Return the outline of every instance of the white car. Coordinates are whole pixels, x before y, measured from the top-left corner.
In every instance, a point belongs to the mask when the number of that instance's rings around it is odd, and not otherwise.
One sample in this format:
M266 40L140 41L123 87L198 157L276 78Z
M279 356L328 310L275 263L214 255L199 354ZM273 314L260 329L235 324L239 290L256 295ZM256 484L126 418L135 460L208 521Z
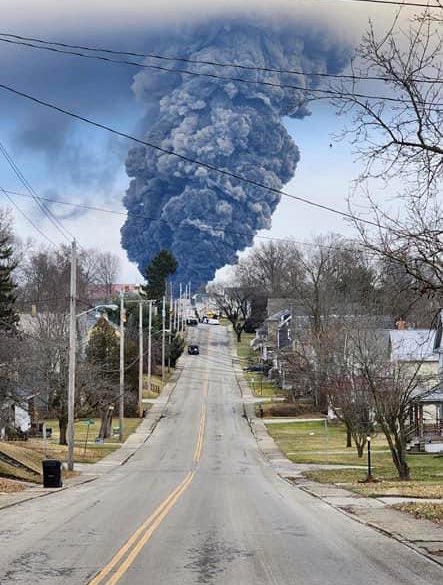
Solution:
M218 319L210 318L208 318L207 321L208 324L213 325L218 325L220 324Z

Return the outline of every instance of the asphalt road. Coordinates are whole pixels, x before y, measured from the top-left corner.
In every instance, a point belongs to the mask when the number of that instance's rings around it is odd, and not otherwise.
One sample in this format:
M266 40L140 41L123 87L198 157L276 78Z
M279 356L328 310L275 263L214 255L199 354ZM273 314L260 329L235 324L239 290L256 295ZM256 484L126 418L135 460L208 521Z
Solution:
M0 512L0 581L1 585L22 584L161 585L189 584L300 585L436 585L443 582L443 569L399 543L356 522L277 477L263 460L242 413L241 403L233 372L226 328L200 325L190 335L202 347L200 356L186 356L184 369L165 415L149 440L128 463L93 482L24 503Z

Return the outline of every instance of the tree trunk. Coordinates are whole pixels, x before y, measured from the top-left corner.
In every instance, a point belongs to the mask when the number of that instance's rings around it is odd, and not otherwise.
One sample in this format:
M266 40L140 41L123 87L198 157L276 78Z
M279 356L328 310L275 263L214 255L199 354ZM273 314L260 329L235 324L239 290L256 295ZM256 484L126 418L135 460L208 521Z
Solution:
M346 448L351 448L352 446L352 436L351 431L349 425L345 423L346 425Z
M356 442L356 446L357 450L358 458L362 458L363 457L364 447L364 443L360 444L361 443Z
M110 421L112 421L112 417L108 407L105 408L100 411L100 423L99 438L104 439L109 437L111 433L110 434L111 428Z
M59 429L60 433L59 440L59 445L67 445L67 421L66 417L60 417L59 420Z
M241 330L237 330L236 332L237 338L237 342L239 343L241 342L241 338L242 332Z

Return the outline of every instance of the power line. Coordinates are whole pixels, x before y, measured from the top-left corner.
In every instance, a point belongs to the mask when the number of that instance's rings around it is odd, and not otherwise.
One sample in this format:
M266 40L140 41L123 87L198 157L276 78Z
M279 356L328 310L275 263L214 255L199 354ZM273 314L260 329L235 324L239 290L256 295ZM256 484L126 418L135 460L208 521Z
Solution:
M163 153L202 167L220 174L273 193L282 196L286 197L349 219L355 220L379 228L378 224L372 221L358 217L350 213L338 210L323 204L315 202L303 197L294 195L254 180L243 177L226 169L222 169L215 166L169 150L165 148L135 137L131 135L73 112L60 107L52 103L23 92L4 84L0 84L0 88L38 104L93 126Z
M0 151L12 169L14 173L27 190L30 193L40 209L47 217L65 239L70 241L70 238L75 239L73 235L69 232L44 204L40 201L34 189L33 188L24 176L12 157L0 141Z
M109 63L134 66L138 68L151 69L167 72L214 79L228 81L285 89L290 89L303 92L334 97L347 95L361 99L386 101L394 103L409 104L411 100L401 98L363 94L352 92L352 93L331 89L311 88L298 85L285 84L269 81L262 81L229 76L223 76L213 73L207 73L174 68L151 64L140 63L127 60L115 60L108 57L97 55L90 55L74 51L70 51L49 46L39 46L31 43L20 41L15 41L10 39L0 38L0 42L23 46L40 50L80 57L87 59L98 60ZM433 106L443 106L443 103L423 102L423 105Z
M20 35L9 33L0 32L0 36L7 37L21 41L36 42L57 47L89 51L116 55L163 60L169 62L181 62L193 65L207 65L226 68L235 68L248 71L259 71L269 73L273 73L325 78L344 79L355 81L390 81L390 78L382 76L365 76L353 74L337 74L322 72L309 72L297 70L291 70L247 65L229 62L223 62L199 59L194 59L176 56L169 56L150 53L129 52L100 47L70 44L66 43L32 37L27 37ZM411 79L413 81L425 83L443 83L443 80L426 78ZM45 48L49 50L49 47L39 47L29 44L24 46L39 48ZM126 61L119 61L113 60L110 62L126 64ZM144 65L140 63L131 62L131 64L142 67ZM75 55L76 53L67 52L67 54L71 54ZM6 39L0 39L4 41L7 42ZM25 44L16 42L16 44Z
M443 7L441 4L432 4L426 3L426 4L415 2L406 1L390 0L339 0L349 2L351 1L356 2L360 2L376 4L380 4L400 6L418 7L426 9L429 8L433 8L442 9Z
M0 190L4 195L17 210L30 224L38 233L52 245L57 248L57 244L52 240L34 223L32 219L28 217L26 213L22 210L10 196L7 191L0 187Z
M183 227L179 222L174 222L161 218L152 217L142 213L127 211L121 211L78 203L74 203L69 201L45 197L40 198L44 200L52 203L84 209L88 211L93 211L127 217L138 217L149 221L165 223L168 225L173 225ZM248 232L229 229L208 225L202 225L201 228L206 228L219 232L227 234L233 234L246 236L264 240L295 244L305 246L317 248L337 249L347 251L356 251L344 246L321 244L313 242L305 242L289 238L277 237L254 234L253 232ZM29 195L15 191L5 190L8 194L24 197L30 197ZM227 242L222 242L227 245L231 245ZM190 228L193 226L184 226ZM203 229L200 230L205 233Z

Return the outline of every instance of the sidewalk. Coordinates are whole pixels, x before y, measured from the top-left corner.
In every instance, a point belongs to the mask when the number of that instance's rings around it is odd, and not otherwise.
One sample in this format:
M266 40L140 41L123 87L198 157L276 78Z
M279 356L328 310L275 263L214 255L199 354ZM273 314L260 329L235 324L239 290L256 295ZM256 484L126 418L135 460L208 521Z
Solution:
M356 468L361 466L313 464L298 464L290 461L278 447L267 431L264 420L256 417L255 410L255 398L244 378L242 370L233 362L238 385L242 396L244 413L262 454L275 472L283 479L290 482L296 489L300 489L321 500L355 520L371 527L393 538L437 563L443 566L443 528L431 521L418 519L390 507L394 503L415 501L417 498L391 498L385 497L373 498L363 496L332 484L322 484L305 479L303 473L310 470L325 469ZM442 500L420 499L420 502L443 502ZM235 355L235 346L231 344L232 351Z
M149 438L154 431L158 423L161 419L166 409L177 382L183 369L179 359L175 371L159 396L137 428L121 446L121 447L94 464L80 463L75 463L75 470L81 472L79 475L66 479L62 488L56 489L45 488L40 485L33 486L20 492L5 494L0 494L0 510L33 499L49 495L75 486L93 481L102 475L121 465L124 465Z

